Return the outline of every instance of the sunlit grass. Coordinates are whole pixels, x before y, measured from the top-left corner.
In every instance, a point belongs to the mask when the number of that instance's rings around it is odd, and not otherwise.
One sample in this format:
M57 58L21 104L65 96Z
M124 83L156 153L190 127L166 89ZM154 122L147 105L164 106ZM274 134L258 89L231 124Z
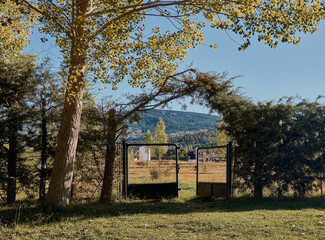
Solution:
M40 213L40 207L37 201L31 202L20 202L14 205L0 205L0 239L146 239L257 239L325 239L325 197L289 198L278 199L274 198L257 199L249 198L236 198L228 200L218 200L210 198L196 198L195 167L189 164L183 164L180 169L179 180L179 198L169 200L151 201L124 199L117 200L112 204L99 204L96 198L91 201L77 201L67 208L53 213Z
M313 197L311 198L292 198L278 199L272 198L262 199L240 198L227 201L216 201L212 199L193 199L189 201L175 200L151 201L127 200L119 201L112 205L102 205L96 202L81 202L75 203L66 209L59 212L48 214L40 214L38 205L30 203L19 204L12 206L1 206L0 215L1 222L0 231L0 239L166 239L170 238L175 239L325 239L325 197Z

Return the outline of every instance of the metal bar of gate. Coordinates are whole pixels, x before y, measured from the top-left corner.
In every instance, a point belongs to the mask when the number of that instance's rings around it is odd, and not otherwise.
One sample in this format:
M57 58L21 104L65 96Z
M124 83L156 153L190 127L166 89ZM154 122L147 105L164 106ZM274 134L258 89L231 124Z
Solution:
M179 166L178 159L179 161L178 157L179 159L178 150L179 149L177 145L175 143L176 159L176 177L177 189L180 190L179 187ZM178 190L177 192L177 198L179 197Z
M126 143L126 156L125 154L126 160L126 195L128 191L127 187L128 189L129 179L129 157L128 150L129 144Z
M231 193L232 181L231 174L232 168L231 170L232 164L232 143L230 140L227 145L227 168L226 166L227 171L226 175L227 181L227 200L230 196L231 198Z
M175 146L178 150L178 148L177 144L167 143L163 144L165 143L131 143L126 145L131 146Z
M122 192L122 196L126 197L126 189L127 185L126 178L126 142L124 139L122 142L122 147L123 161L122 159L123 167L122 165L123 169L123 177Z

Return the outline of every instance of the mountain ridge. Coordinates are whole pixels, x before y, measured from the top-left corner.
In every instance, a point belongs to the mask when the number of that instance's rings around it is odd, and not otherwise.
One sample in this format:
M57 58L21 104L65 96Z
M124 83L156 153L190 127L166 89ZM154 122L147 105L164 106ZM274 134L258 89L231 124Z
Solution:
M216 124L220 120L220 116L208 114L201 113L180 111L172 110L150 110L142 114L142 118L139 123L135 123L129 126L129 133L127 141L143 141L145 135L148 129L154 135L155 128L158 121L160 117L164 120L166 127L166 132L169 138L181 136L198 133L204 131L208 131L212 130L215 131Z

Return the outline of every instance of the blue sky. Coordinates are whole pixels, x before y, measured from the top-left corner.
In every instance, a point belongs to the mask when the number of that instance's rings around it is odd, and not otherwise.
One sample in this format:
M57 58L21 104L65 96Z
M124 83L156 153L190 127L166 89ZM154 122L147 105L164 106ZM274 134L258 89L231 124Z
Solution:
M280 43L277 49L272 49L267 46L252 39L252 44L246 51L237 51L238 45L232 39L241 44L242 40L237 36L228 32L231 38L223 31L210 30L206 32L207 46L211 43L217 43L218 49L215 51L203 44L196 49L190 50L188 56L181 64L181 69L190 64L201 71L213 71L220 72L227 71L230 76L242 75L235 80L235 87L242 87L242 91L247 96L256 101L276 100L284 96L294 96L298 95L311 100L315 100L318 95L325 95L325 48L324 44L325 36L325 24L321 24L317 32L312 35L304 35L300 44L296 46L284 43ZM49 55L53 60L55 65L59 66L60 58L60 54L52 39L45 44L40 41L40 38L45 36L35 31L31 39L31 45L25 50L28 52L39 53L40 57ZM107 94L117 96L123 93L135 90L122 83L117 91L113 92L109 90L103 94ZM208 112L208 110L198 106L189 106L187 111L202 112ZM176 104L171 106L175 110L181 110L180 105Z

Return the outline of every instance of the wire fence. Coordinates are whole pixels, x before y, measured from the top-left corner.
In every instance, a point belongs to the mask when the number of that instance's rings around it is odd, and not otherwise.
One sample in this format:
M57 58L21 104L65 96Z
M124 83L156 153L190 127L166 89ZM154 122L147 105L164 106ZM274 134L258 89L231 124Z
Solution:
M210 147L208 148L199 148L197 152L198 156L198 181L201 182L213 182L226 183L227 179L226 173L227 163L227 148L225 147Z
M127 147L128 165L128 184L156 183L163 183L176 182L176 147L168 145L139 145L133 146L132 144Z
M75 199L89 199L98 198L100 194L102 186L104 170L105 166L105 155L106 149L104 148L102 153L94 152L93 154L85 156L79 156L76 162L74 178L73 180L72 197ZM117 143L116 148L114 164L113 194L116 199L122 195L123 165L123 147L121 143Z
M181 148L177 150L175 146L171 144L150 145L144 144L138 144L136 145L128 144L127 150L128 174L127 176L129 184L174 183L179 180L181 192L188 189L195 194L196 182L227 183L227 151L226 147L220 148L200 148L198 152L198 165L197 167L196 156L190 156L190 152ZM105 146L103 145L100 150L92 151L86 151L85 155L77 155L72 188L72 197L77 200L98 198L101 190L105 163ZM40 177L40 154L31 150L25 153L21 161L16 164L19 170L17 180L17 200L34 199L38 199L39 195ZM245 195L252 195L252 189L247 187L242 179L237 174L243 160L238 157L236 151L236 146L232 151L233 155L231 167L231 175L232 189L231 196L237 197ZM113 195L116 199L122 196L124 184L123 165L123 145L119 143L116 146L116 154L114 168ZM6 161L3 160L1 166L0 203L6 203ZM315 182L317 188L310 194L315 195L323 195L324 190L324 180ZM47 164L49 174L54 159L49 158ZM272 195L272 190L266 189L264 195L268 196ZM46 192L48 189L49 175L46 182Z

